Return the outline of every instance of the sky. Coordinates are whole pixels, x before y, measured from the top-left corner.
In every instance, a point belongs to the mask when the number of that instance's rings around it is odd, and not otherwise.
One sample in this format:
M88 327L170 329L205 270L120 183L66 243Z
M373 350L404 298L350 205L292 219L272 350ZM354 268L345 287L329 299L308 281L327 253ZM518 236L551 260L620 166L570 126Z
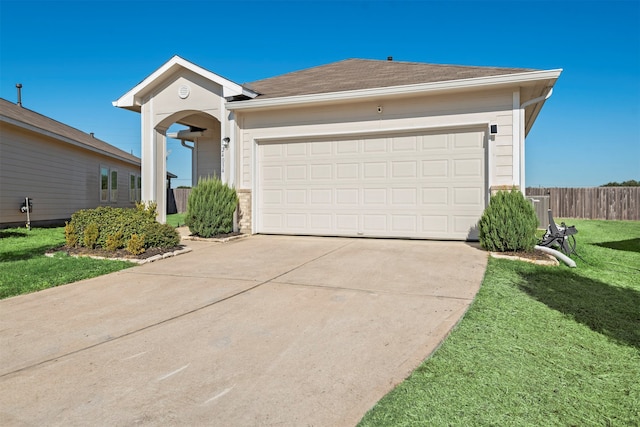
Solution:
M446 64L563 70L551 98L547 100L526 140L526 186L577 187L599 186L613 181L640 180L640 0L574 1L370 1L293 1L60 1L0 0L0 97L16 102L16 83L21 83L23 106L95 136L136 156L140 156L140 114L111 106L113 102L132 88L176 54L210 71L240 84L349 58L376 59ZM168 170L179 176L172 186L191 185L190 152L174 140L168 140Z

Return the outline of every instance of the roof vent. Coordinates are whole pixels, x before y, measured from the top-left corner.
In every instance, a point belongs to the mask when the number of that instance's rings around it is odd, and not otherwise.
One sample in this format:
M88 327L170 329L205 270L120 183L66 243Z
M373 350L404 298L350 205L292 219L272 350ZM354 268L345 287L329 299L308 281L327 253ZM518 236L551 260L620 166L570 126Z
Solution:
M388 56L387 59L387 61L393 61L393 57L392 56Z
M21 83L17 83L16 85L17 91L17 106L18 104L21 108L22 107L21 92L22 85Z
M91 131L90 136L93 138L95 138L93 131L92 133Z

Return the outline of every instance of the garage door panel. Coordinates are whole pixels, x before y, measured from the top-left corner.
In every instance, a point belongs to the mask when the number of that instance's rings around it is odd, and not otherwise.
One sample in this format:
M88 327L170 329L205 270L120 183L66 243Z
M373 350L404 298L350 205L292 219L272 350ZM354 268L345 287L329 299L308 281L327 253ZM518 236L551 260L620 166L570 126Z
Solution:
M449 159L439 159L437 160L423 160L421 163L421 177L426 178L435 178L433 177L447 178L449 175Z
M476 224L485 205L484 130L441 134L420 134L367 138L314 141L258 145L257 232L277 233L360 236L461 239L477 237Z
M338 163L336 167L336 173L338 180L357 180L361 178L359 174L360 168L358 163Z
M483 165L482 159L476 159L465 158L461 159L453 159L453 177L481 177L483 173L482 163Z
M359 206L359 196L360 190L357 188L337 188L336 191L336 204L344 206L348 205Z
M363 165L364 169L363 177L365 180L370 179L387 179L387 162L367 162L365 161Z
M409 206L417 206L418 202L417 195L417 188L391 188L391 200L393 205L398 206L402 205Z
M362 192L363 194L363 204L368 206L372 205L376 205L387 206L387 189L383 188L364 188Z
M307 180L307 165L301 164L303 165L287 165L285 170L286 170L285 176L288 181L297 180Z
M263 173L263 177L266 182L270 182L277 181L279 184L283 179L284 174L282 166L265 166Z
M391 161L391 178L417 178L417 161Z
M392 146L393 152L417 152L418 138L417 136L405 136L403 137L399 137L393 138Z
M262 197L263 197L263 202L268 205L274 205L279 206L283 204L283 196L284 190L272 189L264 190Z
M420 215L421 225L423 232L428 233L446 233L448 230L448 221L449 217L446 215Z
M458 133L453 135L453 149L476 148L483 148L483 139L481 133Z
M307 196L308 190L304 189L290 189L286 191L286 200L287 204L307 206Z
M483 193L482 189L477 187L466 187L454 187L453 190L453 201L454 205L458 206L465 205L476 206L482 203Z
M387 153L387 138L370 138L372 139L367 139L363 141L363 149L364 153Z
M360 153L360 141L356 140L351 140L349 141L338 141L336 145L336 150L337 154L356 154Z
M437 134L433 135L422 135L422 143L421 145L422 151L435 150L448 150L449 140L448 135L444 134Z
M358 214L336 214L336 230L339 232L346 232L352 235L357 235L358 231Z
M320 188L316 189L309 189L310 195L310 203L323 206L331 205L333 202L333 190L329 188Z
M325 142L314 142L310 144L310 156L323 156L332 154L332 148L333 142L323 141Z
M305 158L307 155L307 144L303 143L292 143L284 145L284 149L286 153L286 156L291 158L294 157L298 157Z

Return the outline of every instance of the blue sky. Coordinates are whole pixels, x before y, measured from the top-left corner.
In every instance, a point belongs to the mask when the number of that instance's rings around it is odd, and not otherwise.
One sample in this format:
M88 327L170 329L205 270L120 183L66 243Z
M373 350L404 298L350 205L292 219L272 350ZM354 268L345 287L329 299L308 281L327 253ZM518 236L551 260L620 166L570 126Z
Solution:
M564 69L551 98L546 103L526 141L526 178L528 186L597 186L611 181L640 180L640 0L616 1L348 1L134 1L0 1L0 98L16 101L15 83L23 83L23 106L94 135L126 151L140 156L140 115L111 106L113 102L176 54L239 84L348 58L384 59L392 55L395 60L464 65ZM189 152L176 141L169 141L168 169L180 176L175 185L190 185Z

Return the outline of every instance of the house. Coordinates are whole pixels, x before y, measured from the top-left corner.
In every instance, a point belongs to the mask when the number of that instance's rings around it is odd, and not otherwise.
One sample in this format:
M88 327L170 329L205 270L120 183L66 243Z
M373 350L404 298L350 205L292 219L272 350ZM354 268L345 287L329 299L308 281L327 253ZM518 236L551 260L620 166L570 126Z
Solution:
M31 225L62 225L77 210L101 206L132 207L140 200L141 177L140 172L140 159L86 133L16 104L0 98L0 228L25 225L27 217L20 209L26 198L31 198L33 205L30 217Z
M240 198L239 227L243 233L255 233L477 240L477 223L493 191L515 187L525 191L524 141L562 70L458 66L408 62L349 59L241 85L175 56L112 104L142 114L142 199L157 201L162 208L166 203L163 180L166 169L166 131L174 122L187 127L173 136L191 143L194 177L216 175L237 189Z

